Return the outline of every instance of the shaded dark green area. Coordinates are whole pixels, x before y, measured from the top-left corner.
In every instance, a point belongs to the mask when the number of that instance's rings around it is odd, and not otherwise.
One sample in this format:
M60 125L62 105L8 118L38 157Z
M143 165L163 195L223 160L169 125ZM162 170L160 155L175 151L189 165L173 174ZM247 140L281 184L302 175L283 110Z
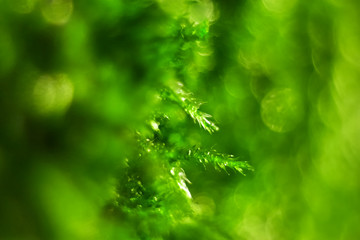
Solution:
M200 0L196 1L174 0L77 0L0 0L0 239L296 239L359 239L358 224L360 220L359 162L360 156L359 94L360 88L360 5L355 1L321 0L317 1L283 0L241 1Z

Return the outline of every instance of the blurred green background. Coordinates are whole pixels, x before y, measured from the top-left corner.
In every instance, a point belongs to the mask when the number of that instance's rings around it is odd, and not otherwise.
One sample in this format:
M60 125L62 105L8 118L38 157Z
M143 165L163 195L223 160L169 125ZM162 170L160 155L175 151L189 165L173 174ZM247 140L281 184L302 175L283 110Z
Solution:
M212 0L0 0L0 239L290 239L360 239L360 206L360 107L360 3L355 0ZM190 212L179 219L166 212L155 217L130 209L128 215L109 214L108 207L119 194L118 189L127 177L127 160L140 152L134 138L135 132L150 138L155 134L148 127L155 111L167 113L170 130L164 132L169 143L180 148L201 146L237 156L256 168L245 177L238 173L219 171L189 163L184 168L191 182L188 186L192 195ZM202 130L174 104L160 101L159 91L174 79L182 82L198 98L206 102L200 109L212 115L220 129L211 135ZM156 162L134 163L140 174L162 176ZM137 212L135 217L130 216L132 211ZM179 202L188 200L174 198Z

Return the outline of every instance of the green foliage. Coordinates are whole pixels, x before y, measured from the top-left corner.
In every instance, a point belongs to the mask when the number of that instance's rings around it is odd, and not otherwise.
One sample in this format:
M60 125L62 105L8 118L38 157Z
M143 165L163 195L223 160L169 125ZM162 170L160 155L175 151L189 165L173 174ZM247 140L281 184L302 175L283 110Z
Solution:
M161 95L163 99L172 100L183 108L185 112L191 116L191 118L207 131L211 133L220 129L212 122L208 118L212 117L211 115L203 112L199 110L200 107L203 103L194 98L191 93L185 90L181 82L177 82L173 83L171 87L163 90Z
M235 159L233 155L230 155L219 153L214 150L205 151L199 148L193 148L195 149L190 149L188 152L187 159L190 160L197 161L204 165L205 166L210 163L211 164L215 166L215 168L219 168L227 172L227 168L237 171L245 175L244 170L254 170L252 166L247 163L249 162L245 161L241 161L236 158Z
M125 239L253 239L257 240L282 239L359 239L360 199L359 165L360 153L359 96L360 84L359 3L354 0L303 0L50 0L0 0L0 239Z
M178 142L169 142L168 135L177 132L175 128L166 129L169 119L165 113L157 112L154 119L149 121L148 128L152 130L151 138L145 138L141 132L137 132L137 149L134 156L129 156L126 160L127 165L125 173L119 181L117 191L117 196L108 209L117 216L122 216L143 226L137 233L139 237L144 238L163 237L169 235L169 231L188 218L195 218L192 195L188 186L192 182L187 178L183 167L189 162L200 163L205 167L212 165L217 169L223 169L226 173L228 168L245 175L244 170L254 170L246 161L241 161L230 155L218 153L214 150L203 151L200 147L180 148ZM190 92L186 91L181 83L177 82L161 90L162 101L167 105L169 101L176 103L202 127L210 133L219 129L215 124L206 119L211 116L198 110L200 105ZM161 222L161 228L158 227Z

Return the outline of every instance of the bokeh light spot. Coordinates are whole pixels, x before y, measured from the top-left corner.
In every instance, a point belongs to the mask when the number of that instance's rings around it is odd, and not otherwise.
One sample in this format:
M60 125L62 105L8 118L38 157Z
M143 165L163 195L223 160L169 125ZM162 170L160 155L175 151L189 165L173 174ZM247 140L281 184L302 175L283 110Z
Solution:
M287 12L291 10L295 5L297 1L298 0L262 0L264 6L268 11L279 14Z
M67 109L71 102L73 97L73 91L74 91L72 83L69 79L65 74L58 74L53 77L49 75L44 75L39 78L36 82L34 86L33 93L32 97L33 97L32 101L34 108L35 112L40 115L50 115L63 112Z
M285 88L281 89L275 89L269 92L264 98L261 103L261 116L263 121L268 128L272 131L282 133L290 131L294 129L302 119L304 111L303 106L300 96L293 90L289 88Z
M197 216L210 217L212 217L214 214L216 207L214 200L205 194L199 194L194 197L194 202L192 206L192 208L194 212Z
M32 12L35 6L36 2L36 0L8 0L9 7L10 6L13 10L14 11L22 14L26 14Z
M54 0L50 1L44 1L43 5L42 6L42 14L46 21L47 21L52 24L58 25L62 25L66 23L67 23L71 16L73 9L73 4L72 0Z
M189 16L190 21L196 23L200 23L204 21L212 21L215 19L214 12L214 7L212 1L207 0L203 0L203 1L196 2L190 5Z
M186 2L183 0L174 0L170 1L166 0L157 0L158 3L162 10L168 14L174 16L174 17L178 17L184 14L187 9Z

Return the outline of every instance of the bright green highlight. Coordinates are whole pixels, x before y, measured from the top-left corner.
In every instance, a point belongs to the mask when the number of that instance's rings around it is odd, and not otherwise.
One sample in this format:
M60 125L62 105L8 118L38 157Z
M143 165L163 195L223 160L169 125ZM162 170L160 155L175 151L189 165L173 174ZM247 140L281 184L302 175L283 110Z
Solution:
M359 28L360 4L353 0L243 0L75 0L0 0L0 239L210 239L219 240L232 239L277 240L360 239L359 221L360 217L360 147L360 33Z

